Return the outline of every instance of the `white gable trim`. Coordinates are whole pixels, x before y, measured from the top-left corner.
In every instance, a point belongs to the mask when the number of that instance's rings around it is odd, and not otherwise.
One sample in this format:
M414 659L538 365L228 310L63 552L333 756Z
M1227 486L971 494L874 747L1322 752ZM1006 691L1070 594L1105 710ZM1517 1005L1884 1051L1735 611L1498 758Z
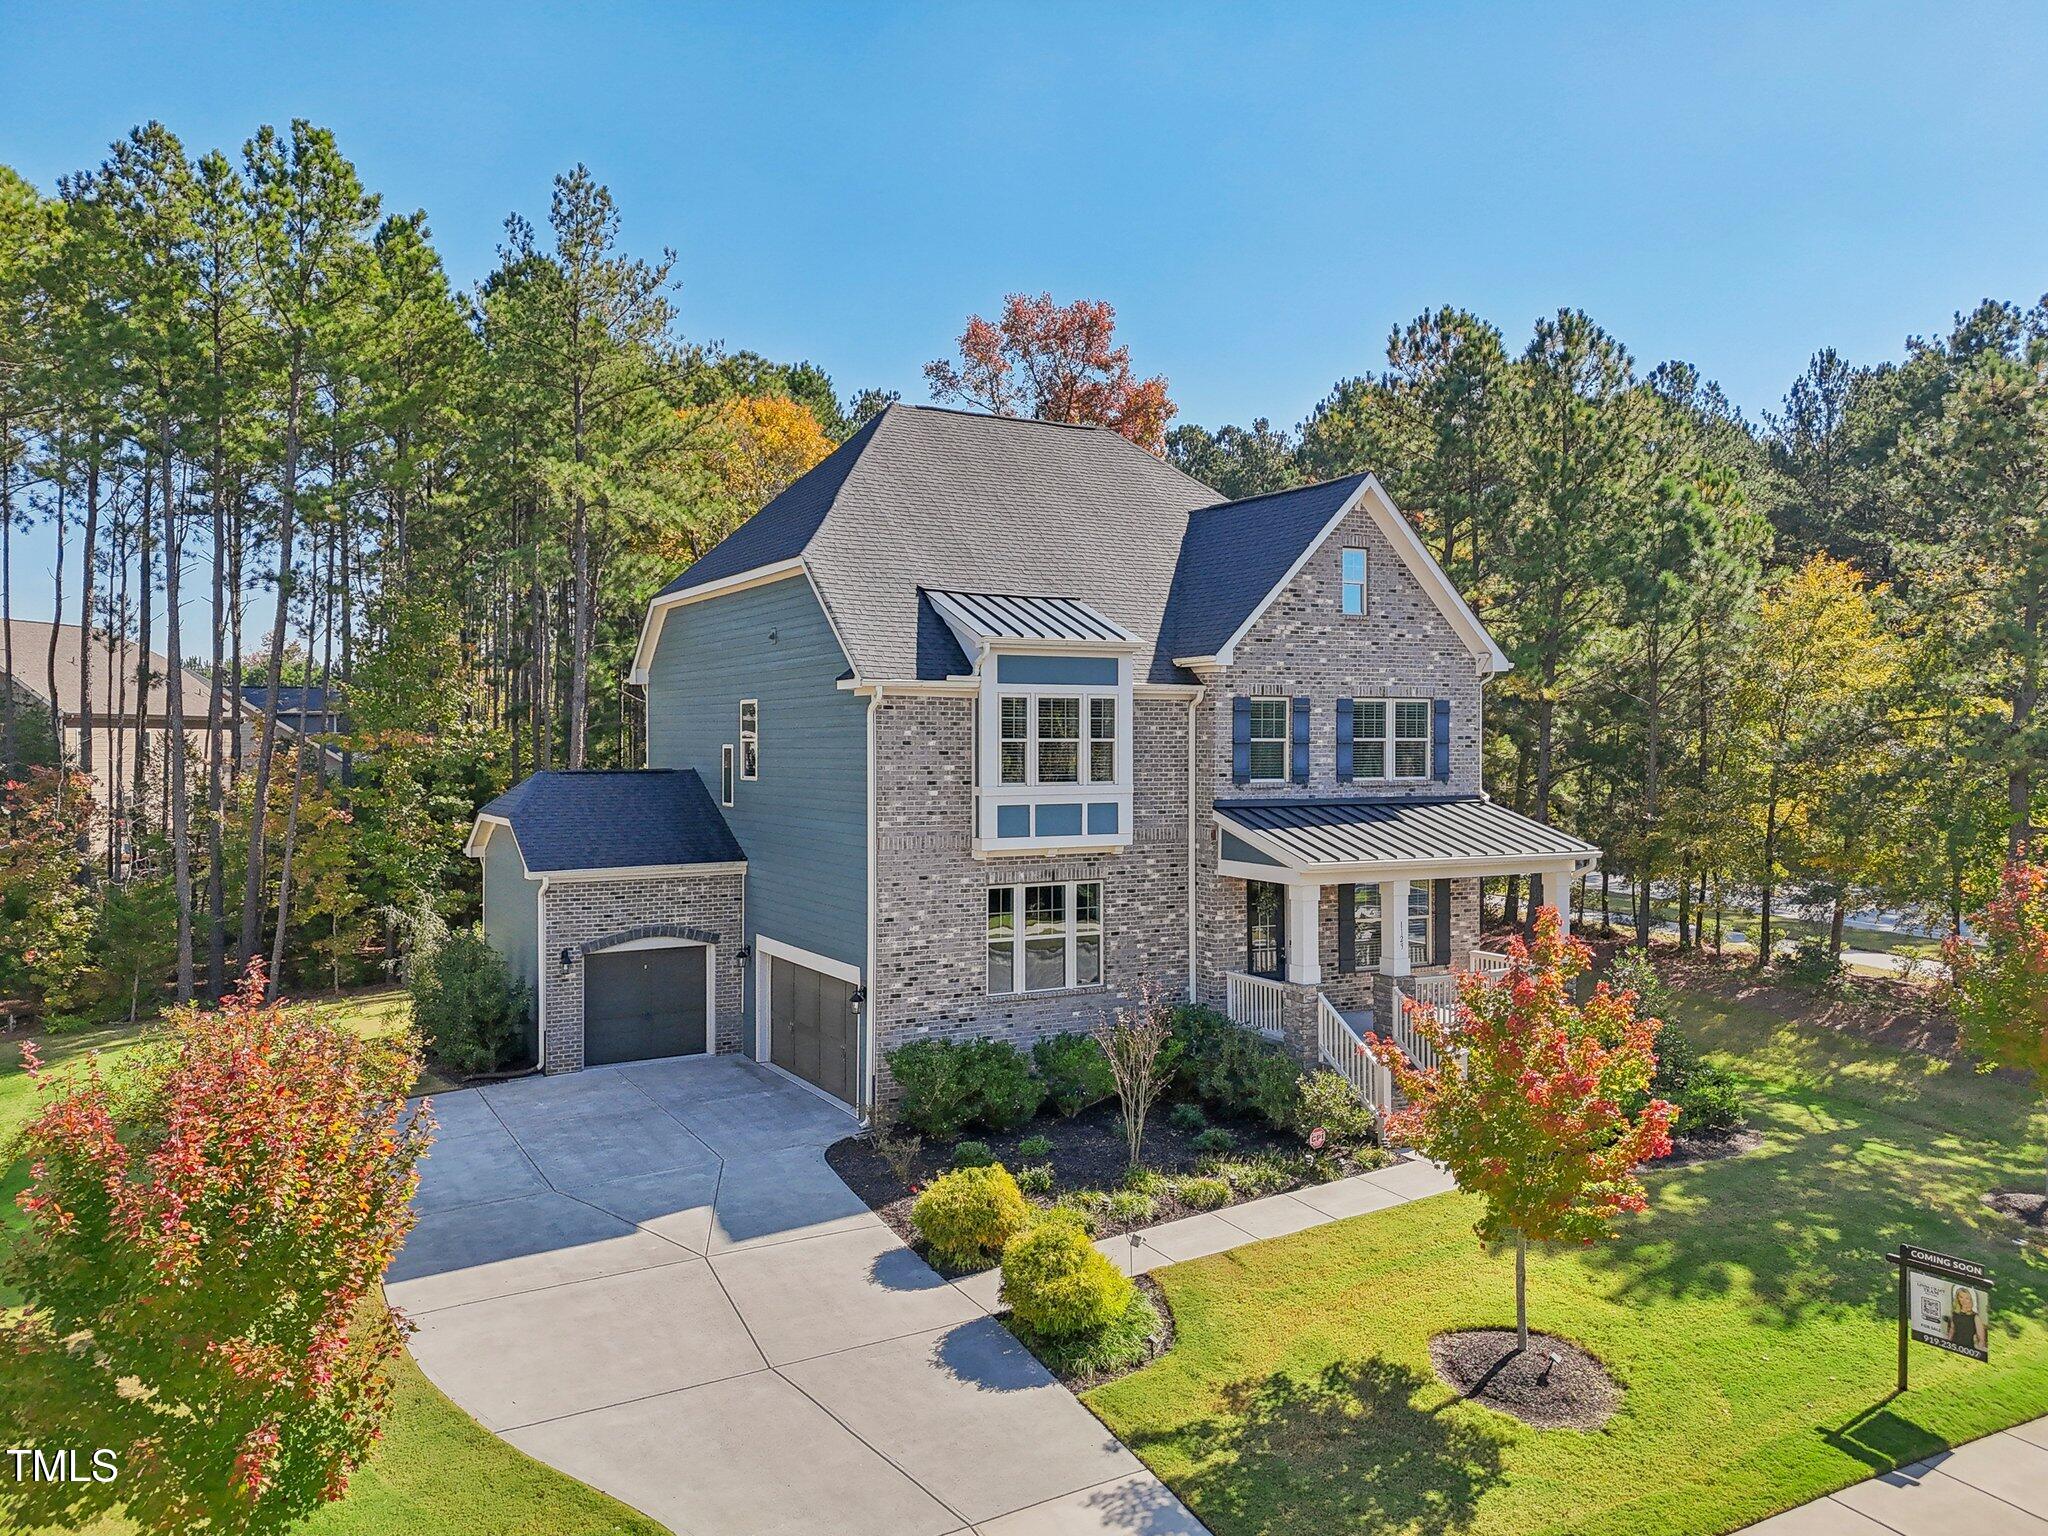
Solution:
M1493 640L1375 477L1369 473L1353 495L1348 497L1228 639L1212 656L1174 657L1175 665L1199 672L1203 669L1232 665L1236 647L1356 508L1363 504L1372 512L1375 524L1489 674L1510 671L1512 663Z
M476 818L464 848L465 856L479 859L484 854L491 832L498 827L504 827L507 836L511 837L515 851L519 855L523 873L532 879L532 872L528 868L515 831L507 818L494 814L480 813Z
M648 680L648 671L666 614L675 608L802 574L808 575L802 557L793 557L787 560L768 564L676 593L659 595L650 600L636 648L628 681L643 687Z

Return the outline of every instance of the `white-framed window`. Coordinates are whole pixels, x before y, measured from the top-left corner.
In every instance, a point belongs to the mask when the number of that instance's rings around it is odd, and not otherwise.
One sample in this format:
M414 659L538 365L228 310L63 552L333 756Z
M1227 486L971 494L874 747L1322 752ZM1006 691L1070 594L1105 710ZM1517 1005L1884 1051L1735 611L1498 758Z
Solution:
M1070 692L1004 693L998 697L999 756L998 771L1001 785L1069 785L1114 783L1117 775L1118 704L1113 693L1079 694Z
M1249 737L1248 778L1255 782L1283 782L1287 777L1291 700L1285 697L1253 697L1249 702Z
M1353 889L1354 961L1356 968L1363 970L1377 969L1381 963L1383 931L1382 892L1379 883L1357 884Z
M723 744L721 748L720 779L720 801L723 806L731 808L734 804L735 752L734 744Z
M759 701L749 699L739 702L739 778L749 781L758 780L759 771Z
M1346 548L1341 551L1342 612L1346 615L1361 616L1366 612L1367 590L1367 552L1361 548Z
M992 887L987 891L987 983L991 995L1050 991L1101 984L1103 972L1102 886L1100 882L1064 882Z
M1363 780L1421 780L1430 777L1432 703L1428 700L1392 700L1356 699L1352 706L1353 729L1352 760L1353 778Z
M1411 965L1426 965L1430 963L1432 950L1431 933L1433 882L1415 881L1409 888L1406 934Z

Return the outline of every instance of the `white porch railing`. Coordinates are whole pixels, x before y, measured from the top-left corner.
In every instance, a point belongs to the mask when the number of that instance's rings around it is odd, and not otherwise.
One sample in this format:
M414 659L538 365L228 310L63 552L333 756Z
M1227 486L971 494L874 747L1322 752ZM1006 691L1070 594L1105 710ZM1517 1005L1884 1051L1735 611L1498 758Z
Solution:
M1226 977L1226 1012L1233 1022L1274 1039L1282 1038L1287 992L1285 984L1272 979L1239 972L1227 972Z
M1319 1054L1324 1064L1344 1077L1359 1100L1375 1110L1382 1120L1394 1110L1394 1088L1391 1072L1366 1049L1364 1042L1326 995L1319 994Z
M1508 971L1510 963L1505 953L1476 949L1471 952L1471 970L1493 982Z
M1397 985L1392 996L1391 1037L1411 1063L1420 1071L1433 1070L1439 1064L1436 1049L1417 1029L1415 1019L1407 1005L1411 995ZM1451 1010L1449 1005L1416 997L1420 1009L1447 1020ZM1442 978L1415 978L1414 980L1437 980Z

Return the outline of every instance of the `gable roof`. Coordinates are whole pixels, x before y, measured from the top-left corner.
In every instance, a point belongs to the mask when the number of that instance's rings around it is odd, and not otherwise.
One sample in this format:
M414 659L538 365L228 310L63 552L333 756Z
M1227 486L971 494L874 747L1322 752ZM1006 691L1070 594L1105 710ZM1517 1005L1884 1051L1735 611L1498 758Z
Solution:
M1348 508L1370 493L1407 529L1369 474L1232 502L1110 430L895 403L663 589L650 605L634 667L635 681L644 681L664 609L733 587L804 573L812 583L857 678L877 680L954 677L966 669L956 621L933 603L988 594L1037 594L1042 601L1065 603L1126 633L1138 650L1138 679L1182 683L1190 677L1174 658L1218 655L1265 606ZM1506 664L1410 531L1394 541L1440 601L1464 611L1461 631L1476 650Z
M639 770L539 771L489 802L479 811L467 852L480 854L487 822L510 826L529 874L743 862L744 853L695 770Z

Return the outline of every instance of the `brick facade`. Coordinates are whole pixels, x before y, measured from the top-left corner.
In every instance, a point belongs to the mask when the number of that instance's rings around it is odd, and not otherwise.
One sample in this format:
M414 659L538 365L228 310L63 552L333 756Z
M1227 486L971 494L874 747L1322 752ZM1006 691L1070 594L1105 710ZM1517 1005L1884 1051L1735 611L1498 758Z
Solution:
M641 939L684 936L713 939L714 1048L721 1053L740 1049L743 966L736 953L741 943L745 876L737 870L701 874L554 882L541 897L541 986L543 994L543 1068L549 1072L573 1071L583 1067L583 993L586 953ZM560 964L563 950L575 951L567 969Z
M869 988L878 1064L896 1047L914 1038L1008 1038L1024 1044L1050 1033L1093 1029L1146 985L1177 998L1186 993L1188 936L1187 703L1179 700L1140 699L1135 702L1133 843L1121 851L1098 855L977 858L971 853L973 698L883 694L876 722L876 962ZM1103 884L1103 985L1027 996L990 996L987 985L986 916L989 886L1072 880Z

